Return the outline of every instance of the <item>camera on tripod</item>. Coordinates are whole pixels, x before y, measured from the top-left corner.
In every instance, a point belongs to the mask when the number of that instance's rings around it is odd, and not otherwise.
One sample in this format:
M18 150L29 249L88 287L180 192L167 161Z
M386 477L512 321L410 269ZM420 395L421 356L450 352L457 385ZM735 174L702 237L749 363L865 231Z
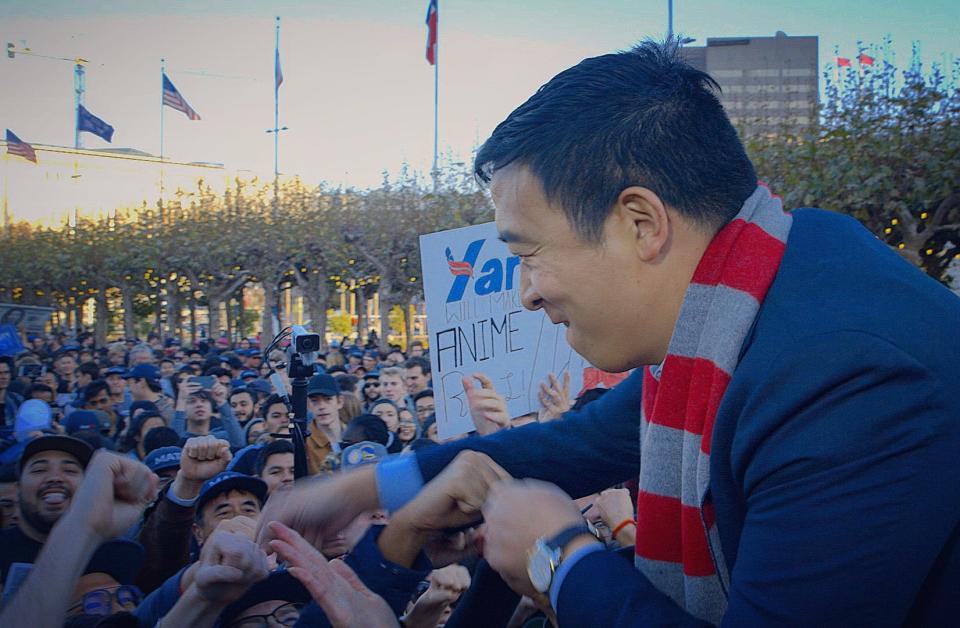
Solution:
M312 333L308 331L301 325L294 325L292 328L292 340L289 346L289 351L300 356L300 359L305 366L311 366L315 362L321 346L320 335L316 333Z

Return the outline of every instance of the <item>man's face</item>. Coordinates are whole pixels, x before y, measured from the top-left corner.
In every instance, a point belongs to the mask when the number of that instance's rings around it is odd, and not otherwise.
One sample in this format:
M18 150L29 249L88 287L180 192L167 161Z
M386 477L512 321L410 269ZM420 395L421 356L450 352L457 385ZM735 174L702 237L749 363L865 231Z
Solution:
M67 617L84 614L83 603L83 596L94 591L105 591L111 594L110 599L110 614L125 612L131 612L136 608L137 600L131 599L124 595L122 604L115 593L122 586L110 575L100 572L96 572L83 575L79 578L71 599L71 604L67 612Z
M308 408L317 424L322 426L331 427L339 420L339 411L342 407L343 403L342 399L339 395L335 396L329 396L318 394L308 396Z
M289 423L286 406L282 403L275 403L268 407L265 417L265 431L271 433L289 433Z
M238 421L244 423L248 421L253 416L254 406L250 393L245 392L234 394L230 399L231 407Z
M212 410L210 401L203 397L192 395L188 398L186 413L188 418L197 421L202 421L211 418L212 414Z
M364 381L363 388L363 397L368 401L372 401L378 399L381 394L381 386L378 379L370 379Z
M416 394L427 388L428 379L423 373L421 366L414 366L405 370L405 380L408 392L411 394Z
M87 401L84 407L89 410L97 410L108 411L110 408L110 399L106 389L99 392L92 398Z
M109 363L113 366L122 366L124 363L125 353L118 351L111 351L108 355L108 359Z
M55 365L55 371L62 377L71 377L77 368L76 360L70 355L63 355L56 360Z
M523 305L530 310L544 310L552 322L565 325L567 342L592 364L604 370L618 372L640 365L651 340L644 338L655 323L650 315L663 287L650 282L649 274L637 254L638 233L644 224L633 222L631 215L613 211L604 224L601 244L582 242L560 209L547 203L540 181L522 166L509 166L494 174L490 189L496 209L496 225L501 238L507 243L512 254L520 257L520 294Z
M422 357L424 352L423 346L416 344L418 345L411 345L409 352L410 357Z
M381 386L381 395L397 403L402 403L406 390L401 377L397 376L381 376L380 380Z
M418 419L422 423L427 417L435 412L435 402L434 397L428 397L419 398L415 403Z
M231 490L214 497L204 505L199 521L195 525L194 531L198 541L202 545L203 541L211 535L220 522L239 516L245 516L255 520L259 519L261 508L259 502L254 494L239 490Z
M119 396L123 395L126 384L126 380L124 380L120 374L110 374L105 379L111 395Z
M19 515L17 505L17 482L4 482L0 484L0 527L5 528L14 527L19 521Z
M159 366L160 373L161 377L168 377L172 376L175 372L175 368L173 362L169 361L162 361Z
M397 410L389 404L382 403L373 408L372 413L383 420L389 432L396 432L399 425L399 416Z
M294 481L294 453L284 453L272 454L267 460L263 471L260 476L268 485L268 493L272 494L275 490L282 489L292 488Z
M132 354L130 364L131 368L141 364L153 364L155 360L154 356L151 352L143 351L139 351Z
M9 385L11 381L12 373L11 368L8 363L4 362L0 362L0 390L5 390Z
M404 361L404 357L402 353L398 351L393 351L388 355L386 360L390 365L394 366L398 366Z
M65 452L51 450L41 452L29 459L25 465L19 481L19 501L21 514L24 520L40 533L47 533L53 525L68 508L72 498L83 478L83 471L79 462L73 455Z
M372 370L376 367L377 363L376 359L370 356L365 355L362 359L361 366L368 372Z

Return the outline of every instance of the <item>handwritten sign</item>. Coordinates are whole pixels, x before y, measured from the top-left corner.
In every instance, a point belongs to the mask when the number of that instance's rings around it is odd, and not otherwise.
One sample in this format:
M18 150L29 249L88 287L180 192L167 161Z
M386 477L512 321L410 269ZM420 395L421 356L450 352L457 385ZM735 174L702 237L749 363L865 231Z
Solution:
M506 398L511 417L539 411L539 384L550 374L571 373L571 392L580 391L586 362L565 342L565 327L551 323L543 311L532 312L523 308L519 291L520 259L510 254L506 245L498 239L493 222L420 236L420 242L428 328L430 335L430 355L439 436L445 439L474 429L461 379L479 371L490 378L498 392Z

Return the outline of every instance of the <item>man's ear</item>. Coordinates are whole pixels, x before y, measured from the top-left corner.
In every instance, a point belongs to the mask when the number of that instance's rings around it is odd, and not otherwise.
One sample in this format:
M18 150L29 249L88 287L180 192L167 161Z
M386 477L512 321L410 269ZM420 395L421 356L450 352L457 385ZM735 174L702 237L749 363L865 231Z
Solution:
M192 531L198 545L202 546L205 540L203 530L195 521L192 525Z
M629 226L639 258L646 262L652 262L658 259L665 251L671 235L671 225L666 205L658 195L648 188L637 186L626 187L619 195L614 208L621 220Z

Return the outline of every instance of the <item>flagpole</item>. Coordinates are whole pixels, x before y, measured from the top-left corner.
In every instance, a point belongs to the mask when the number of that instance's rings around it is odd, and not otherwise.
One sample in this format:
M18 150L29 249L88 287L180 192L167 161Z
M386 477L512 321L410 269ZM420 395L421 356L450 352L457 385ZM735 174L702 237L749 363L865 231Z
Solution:
M165 74L165 59L161 57L161 69L160 112L160 149L159 153L160 165L160 200L162 204L164 193L164 169L163 167L164 157L164 85L163 81Z
M279 86L277 83L277 67L279 51L280 25L280 17L276 15L275 38L275 78L274 82L275 86L275 108L274 131L274 199L275 207L279 207L279 185L278 178L279 174L278 165L278 143L279 137L278 98Z
M434 77L435 81L434 114L434 132L433 155L433 164L432 171L434 192L436 192L438 185L438 107L439 82L438 80L439 70L439 0L436 0L436 20L435 35L436 39L434 45Z

